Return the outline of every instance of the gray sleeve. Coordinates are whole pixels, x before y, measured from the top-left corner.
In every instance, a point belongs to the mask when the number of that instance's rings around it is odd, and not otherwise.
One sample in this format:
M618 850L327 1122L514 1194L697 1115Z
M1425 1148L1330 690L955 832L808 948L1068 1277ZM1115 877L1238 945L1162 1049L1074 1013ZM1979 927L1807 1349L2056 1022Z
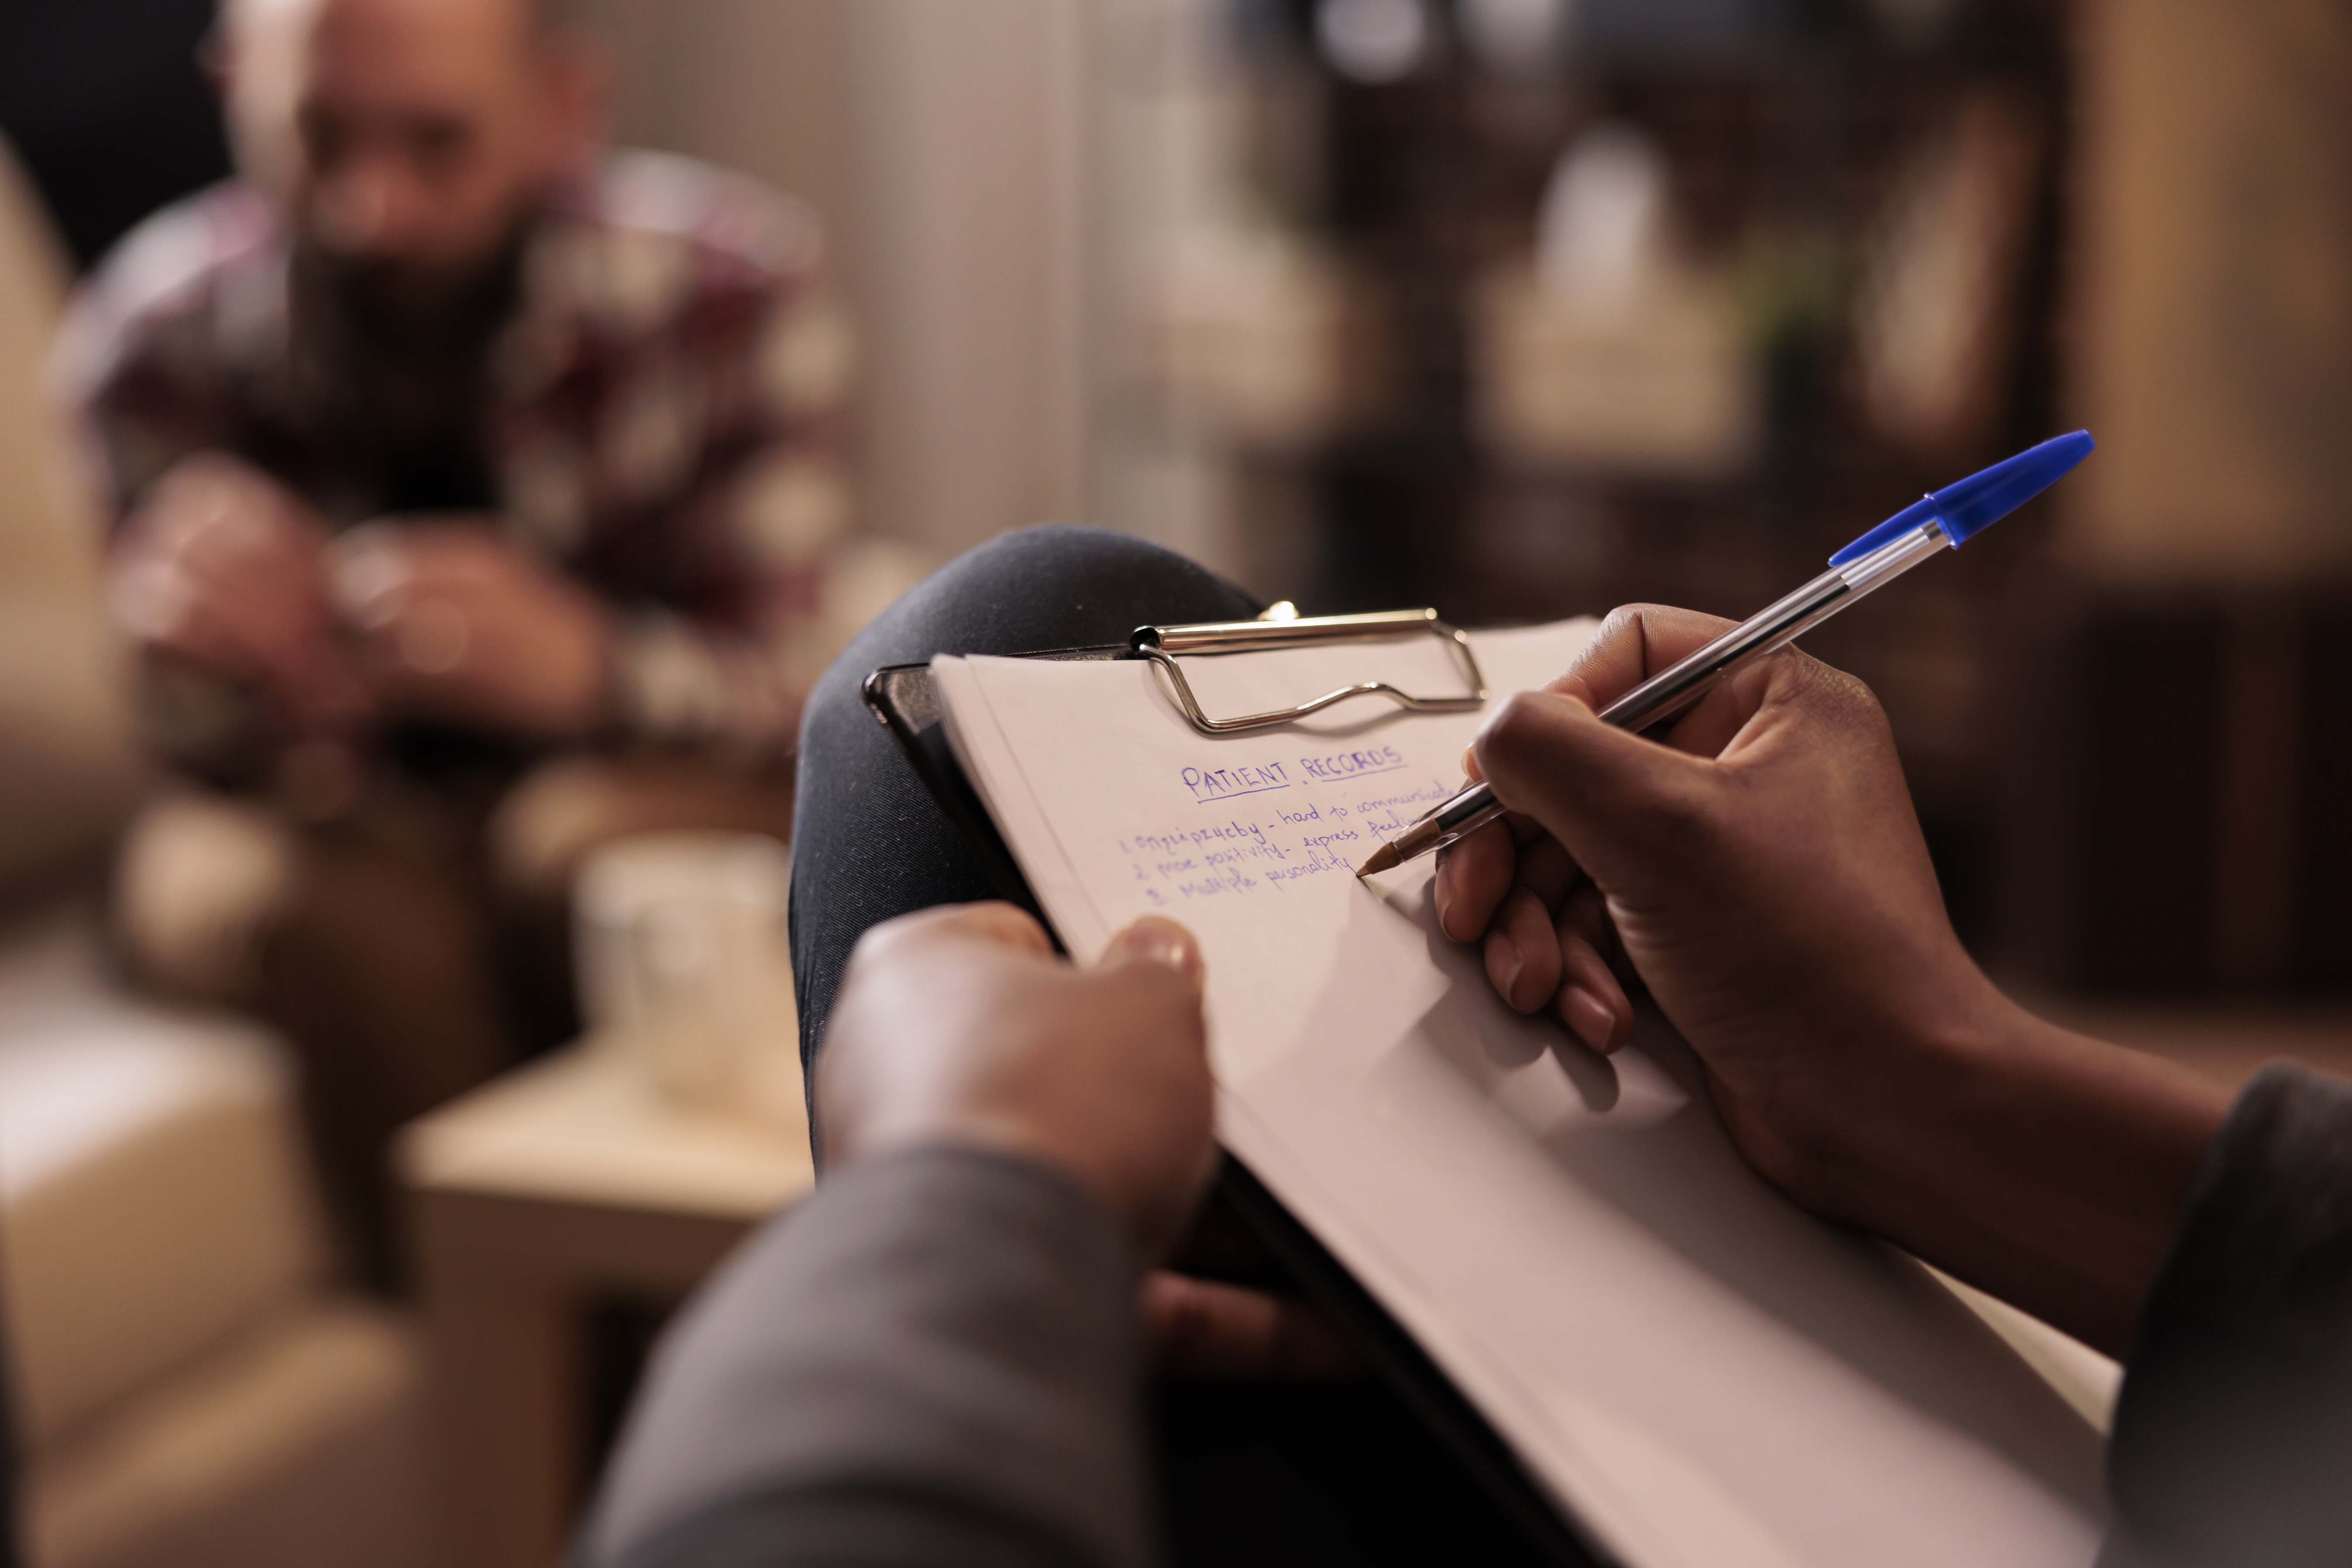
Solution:
M2110 1479L2121 1526L2141 1557L2165 1563L2290 1564L2352 1562L2352 1089L2290 1066L2273 1066L2249 1083L2200 1164L2177 1234L2139 1322L2110 1447Z
M850 1168L753 1239L691 1306L665 1341L588 1524L579 1559L593 1568L803 1564L1142 1565L1156 1559L1145 1473L1141 1376L1134 1305L1139 1265L1106 1213L1064 1177L1029 1163L963 1151L919 1151Z

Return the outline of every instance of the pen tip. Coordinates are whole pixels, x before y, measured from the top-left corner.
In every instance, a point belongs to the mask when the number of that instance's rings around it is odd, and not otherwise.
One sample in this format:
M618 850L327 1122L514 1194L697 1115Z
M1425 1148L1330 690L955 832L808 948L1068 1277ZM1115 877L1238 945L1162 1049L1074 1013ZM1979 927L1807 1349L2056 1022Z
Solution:
M1356 872L1360 879L1391 868L1400 863L1400 857L1392 846L1384 844Z

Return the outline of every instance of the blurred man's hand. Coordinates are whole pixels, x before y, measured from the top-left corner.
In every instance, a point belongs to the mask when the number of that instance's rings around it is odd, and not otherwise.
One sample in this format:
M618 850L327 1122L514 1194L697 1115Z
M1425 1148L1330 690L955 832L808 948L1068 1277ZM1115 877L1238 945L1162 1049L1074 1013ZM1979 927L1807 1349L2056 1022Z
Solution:
M337 733L364 718L368 700L339 642L323 581L324 528L303 502L271 479L232 457L208 452L187 458L161 479L127 521L110 559L110 599L120 625L141 647L259 688L298 731Z
M507 730L546 740L576 739L596 731L608 717L613 632L611 613L595 595L480 525L377 523L337 544L333 575L339 608L359 637L359 665L374 697L387 711Z

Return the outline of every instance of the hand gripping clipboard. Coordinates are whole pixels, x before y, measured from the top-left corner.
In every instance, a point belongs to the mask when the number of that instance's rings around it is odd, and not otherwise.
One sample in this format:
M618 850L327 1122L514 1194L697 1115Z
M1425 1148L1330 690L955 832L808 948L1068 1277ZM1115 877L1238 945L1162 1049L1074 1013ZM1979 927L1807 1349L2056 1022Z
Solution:
M1408 711L1466 711L1483 706L1489 694L1466 636L1427 609L1346 616L1302 618L1286 602L1257 621L1139 627L1124 643L1040 651L1020 657L1066 660L1150 659L1157 666L1171 700L1204 734L1224 734L1286 724L1344 701L1377 697ZM1515 1453L1412 1338L1240 1162L1228 1155L1221 1163L1217 1190L1317 1304L1342 1326L1358 1348L1478 1482L1540 1557L1567 1568L1591 1568L1599 1561L1521 1466ZM1384 681L1369 680L1307 696L1293 708L1220 718L1203 711L1179 662L1181 658L1407 637L1435 637L1444 643L1465 679L1466 691L1410 694ZM862 695L948 818L971 845L994 890L1040 921L1060 950L1061 941L952 752L928 663L877 668L862 684Z

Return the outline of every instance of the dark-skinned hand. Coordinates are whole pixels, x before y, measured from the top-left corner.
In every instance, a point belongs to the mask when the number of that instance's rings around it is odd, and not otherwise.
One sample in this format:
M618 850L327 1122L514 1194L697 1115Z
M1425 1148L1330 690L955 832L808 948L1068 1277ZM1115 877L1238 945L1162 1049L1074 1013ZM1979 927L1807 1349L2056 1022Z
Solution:
M984 903L924 911L875 927L856 947L831 1020L817 1079L816 1111L828 1163L845 1164L915 1147L971 1147L1036 1163L1066 1175L1114 1216L1146 1262L1163 1259L1192 1220L1214 1166L1213 1096L1201 1005L1202 973L1198 943L1181 924L1149 917L1118 934L1100 961L1084 970L1057 956L1036 921L1006 903ZM1294 1299L1158 1268L1144 1279L1139 1303L1147 1339L1162 1372L1210 1377L1315 1377L1353 1370L1353 1359L1322 1319Z
M1596 710L1727 629L1730 623L1683 610L1637 605L1615 612L1562 679L1500 703L1478 733L1466 766L1488 781L1513 815L1451 847L1436 873L1440 922L1454 940L1483 942L1487 976L1513 1008L1550 1012L1594 1050L1619 1049L1633 1028L1629 987L1643 987L1699 1057L1731 1140L1758 1171L1820 1215L1867 1227L2098 1345L2119 1351L2161 1257L2197 1160L2226 1109L2227 1094L2182 1069L2049 1026L2003 996L1966 952L1949 923L1884 712L1862 682L1789 648L1720 684L1657 736L1637 736L1599 722Z

